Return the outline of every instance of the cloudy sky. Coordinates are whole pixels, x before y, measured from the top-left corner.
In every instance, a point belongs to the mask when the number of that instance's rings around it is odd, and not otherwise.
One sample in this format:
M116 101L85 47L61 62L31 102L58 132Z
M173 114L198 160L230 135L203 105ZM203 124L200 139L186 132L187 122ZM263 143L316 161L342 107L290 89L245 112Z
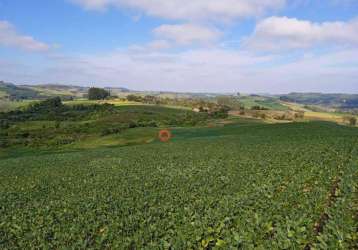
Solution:
M337 92L358 93L358 0L25 0L0 0L0 79L10 82L31 84L46 83L126 87L139 90L160 90L206 92L284 93L294 91Z

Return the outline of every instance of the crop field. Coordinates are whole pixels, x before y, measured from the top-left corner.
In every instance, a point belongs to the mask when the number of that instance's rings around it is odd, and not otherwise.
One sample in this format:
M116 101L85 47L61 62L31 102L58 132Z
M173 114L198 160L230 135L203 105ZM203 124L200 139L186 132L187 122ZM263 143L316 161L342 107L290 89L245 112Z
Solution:
M7 112L9 111L23 108L29 105L32 101L28 101L14 102L0 99L0 112Z
M259 96L243 96L239 98L240 101L245 107L250 109L251 107L255 106L259 106L272 110L287 111L288 109L288 107L282 104L281 103L279 100L272 98L263 97Z
M357 222L358 202L358 130L329 123L319 122L280 124L265 124L244 122L215 128L180 128L172 130L174 137L169 143L154 142L142 145L82 150L76 152L20 154L0 160L0 249L88 249L302 249L353 249L358 247Z

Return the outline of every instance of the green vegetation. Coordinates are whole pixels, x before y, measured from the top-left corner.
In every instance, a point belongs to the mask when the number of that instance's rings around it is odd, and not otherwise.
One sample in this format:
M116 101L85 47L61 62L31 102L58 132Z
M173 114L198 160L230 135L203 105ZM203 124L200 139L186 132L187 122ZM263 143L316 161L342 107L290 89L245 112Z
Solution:
M41 97L37 92L31 89L24 87L17 86L10 83L6 83L2 81L0 81L0 87L1 97L3 98L5 97L11 100L16 100L33 99L37 99Z
M14 110L23 108L27 106L33 102L34 101L21 100L23 101L14 101L4 100L0 100L0 113L3 112L13 111Z
M266 125L238 119L236 124L211 128L180 128L173 130L174 138L170 143L155 142L150 144L116 148L99 148L76 152L43 154L39 152L26 155L20 153L0 161L0 248L9 249L51 248L171 249L302 249L309 246L319 249L354 249L357 239L357 221L354 215L358 212L357 193L357 143L358 129L320 122ZM323 221L325 213L330 217ZM330 195L334 189L334 196Z
M249 96L216 96L142 93L134 93L120 88L114 93L126 95L119 98L110 98L107 90L48 85L29 87L0 83L0 135L0 249L234 249L354 249L358 247L358 185L358 132L354 115L312 112L298 105L282 102L278 98L253 95ZM156 136L161 129L170 129L173 136L168 143L161 143ZM327 122L308 122L314 119L340 122L352 126L342 126ZM270 120L288 122L292 123L267 124ZM78 98L86 91L90 100ZM47 96L60 96L43 100ZM39 99L32 102L22 100Z
M252 95L250 96L241 96L240 95L239 100L245 108L250 109L254 107L260 107L265 109L283 111L287 111L288 107L285 106L280 103L278 99L270 97L259 96L257 95Z
M22 110L17 110L5 113L0 113L0 147L5 148L22 146L23 147L54 147L87 145L91 142L106 144L110 143L109 141L117 140L119 145L123 145L125 140L118 140L118 135L122 135L125 139L127 130L137 128L148 128L149 133L153 135L151 128L165 127L170 126L195 126L204 124L208 119L221 118L220 114L216 113L209 114L205 113L197 113L183 109L177 109L145 105L117 106L109 104L92 104L64 105L61 101L58 97L35 103ZM133 143L132 139L127 143Z
M110 96L110 95L109 91L105 90L106 89L96 88L93 87L88 90L88 99L91 100L103 100Z
M317 105L329 107L335 107L343 109L351 109L358 108L358 94L332 94L310 93L292 93L290 94L281 96L280 99L283 101L292 102L309 105Z

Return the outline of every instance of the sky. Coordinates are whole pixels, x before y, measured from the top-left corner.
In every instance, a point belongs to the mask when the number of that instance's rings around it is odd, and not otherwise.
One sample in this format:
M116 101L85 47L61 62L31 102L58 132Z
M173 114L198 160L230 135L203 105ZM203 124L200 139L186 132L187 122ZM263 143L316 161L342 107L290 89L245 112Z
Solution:
M192 92L219 92L270 93L275 94L293 92L358 93L358 0L49 0L0 0L0 80L21 84L40 84L44 83L107 87L125 87L136 90L146 90Z

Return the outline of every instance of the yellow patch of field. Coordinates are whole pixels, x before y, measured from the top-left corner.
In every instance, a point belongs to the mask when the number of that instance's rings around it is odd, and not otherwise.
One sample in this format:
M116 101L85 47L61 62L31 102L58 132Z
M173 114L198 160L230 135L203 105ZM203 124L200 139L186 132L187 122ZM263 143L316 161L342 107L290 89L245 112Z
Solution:
M117 99L111 100L94 100L80 99L76 99L78 100L66 101L65 100L64 104L73 105L82 105L101 104L106 104L106 103L115 105L116 106L135 105L137 105L141 103L125 101Z
M75 100L62 102L65 104L70 105L82 105L101 104L111 104L117 106L128 106L139 105L144 106L142 105L149 106L159 106L154 104L148 104L137 102L132 102L119 99L107 100L92 100L82 99L79 99ZM169 105L159 105L161 107L165 107L169 108L185 110L190 110L192 109L188 107Z
M301 111L305 112L303 117L307 120L314 120L329 121L338 123L343 124L344 122L344 116L351 116L348 114L343 114L331 112L322 112L314 111L304 108L304 105L294 103L284 102L280 102L284 105L295 111ZM357 118L358 120L358 116L356 116Z
M299 111L297 112L301 111L308 112L311 110L309 110L305 108L304 109L304 105L293 103L280 101L281 104L289 108L294 111Z
M332 113L320 112L315 112L311 111L309 112L305 112L304 118L308 120L315 120L328 121L335 122L341 124L345 123L344 122L344 118L343 120L344 115Z

